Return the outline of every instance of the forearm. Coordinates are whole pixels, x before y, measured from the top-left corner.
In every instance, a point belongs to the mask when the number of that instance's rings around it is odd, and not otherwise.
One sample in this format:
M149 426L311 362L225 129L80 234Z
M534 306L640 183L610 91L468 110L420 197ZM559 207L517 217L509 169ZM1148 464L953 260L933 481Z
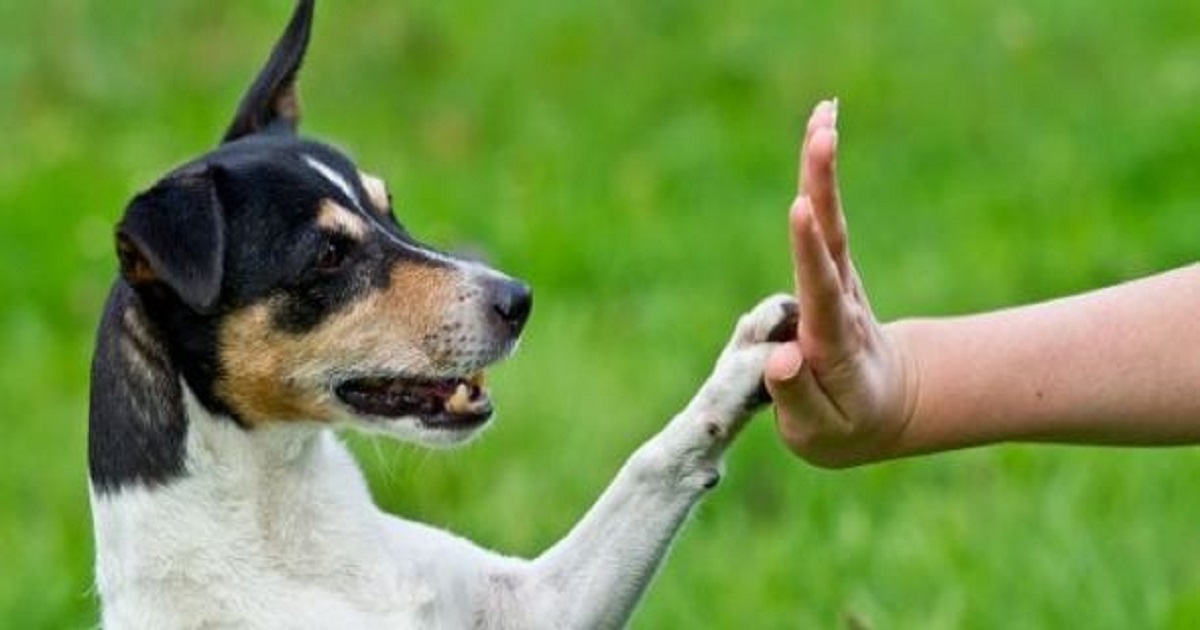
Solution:
M967 317L900 321L885 328L907 357L913 391L912 414L892 453L898 456L1011 440L1114 444L1170 444L1200 441L1200 263L1122 285L1049 302Z

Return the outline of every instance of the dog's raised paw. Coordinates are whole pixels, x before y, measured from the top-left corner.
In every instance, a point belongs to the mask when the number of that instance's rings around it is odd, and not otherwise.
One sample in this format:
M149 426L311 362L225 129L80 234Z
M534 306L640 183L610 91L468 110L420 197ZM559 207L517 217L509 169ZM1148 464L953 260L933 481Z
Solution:
M739 320L732 345L744 347L766 342L780 343L795 340L799 314L798 304L792 296L784 294L776 294L762 300Z
M712 380L714 390L721 391L725 400L736 401L737 408L742 413L756 409L770 400L762 383L762 376L766 361L772 351L778 344L795 338L799 314L798 306L794 298L788 295L779 294L764 299L739 319L732 337L718 361Z
M774 344L794 341L797 337L797 330L799 322L799 310L797 301L790 295L778 294L764 300L751 312L751 316L761 313L753 337L758 343L765 342ZM760 379L757 387L745 404L748 409L756 409L771 402L771 398L764 382ZM769 324L770 327L763 336L762 331Z

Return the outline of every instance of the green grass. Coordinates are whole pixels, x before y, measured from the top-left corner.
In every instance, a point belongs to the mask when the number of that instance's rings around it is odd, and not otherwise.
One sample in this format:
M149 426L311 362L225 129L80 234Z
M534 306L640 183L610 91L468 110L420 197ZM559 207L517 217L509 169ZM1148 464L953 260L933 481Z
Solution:
M344 0L321 3L304 83L307 132L348 147L365 167L388 178L408 227L439 246L477 248L536 288L538 304L520 353L493 375L499 423L466 451L435 455L388 443L354 440L380 501L396 512L442 524L503 551L531 554L559 536L599 492L626 455L683 403L704 374L736 315L760 296L789 286L784 218L793 187L795 148L807 110L822 96L841 96L844 189L858 261L881 317L964 312L1082 290L1195 260L1200 229L1200 4L1190 0L1137 3L1074 0L952 3L762 0L699 2ZM634 621L638 628L836 627L850 616L880 628L1189 628L1200 624L1200 501L1196 497L1200 453L1186 449L1146 451L1016 446L973 451L834 473L811 469L784 453L764 416L732 451L727 481L697 512ZM81 629L95 623L85 465L87 365L92 330L114 267L109 230L129 197L169 167L212 145L291 8L288 1L7 0L0 8L0 292L0 627Z

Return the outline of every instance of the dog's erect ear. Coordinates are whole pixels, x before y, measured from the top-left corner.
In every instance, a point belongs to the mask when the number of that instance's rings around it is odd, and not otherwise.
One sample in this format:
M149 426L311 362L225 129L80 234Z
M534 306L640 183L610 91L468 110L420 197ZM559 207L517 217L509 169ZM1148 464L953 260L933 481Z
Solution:
M315 0L299 0L291 20L282 36L275 46L266 64L242 99L234 119L225 134L222 143L230 142L254 133L277 131L294 133L299 123L300 111L296 80L309 40Z
M223 215L212 168L206 168L169 176L133 199L117 229L117 247L122 276L135 287L158 283L169 287L187 306L200 313L210 313L219 295L222 278L225 239Z

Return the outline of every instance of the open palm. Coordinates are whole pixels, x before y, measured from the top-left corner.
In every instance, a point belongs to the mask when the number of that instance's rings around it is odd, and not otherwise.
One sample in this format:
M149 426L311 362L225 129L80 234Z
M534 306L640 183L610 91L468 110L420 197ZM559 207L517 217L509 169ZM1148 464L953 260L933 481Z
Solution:
M779 433L792 451L814 464L837 467L885 457L887 449L902 432L911 414L910 373L896 340L890 338L876 320L850 256L846 226L836 180L837 102L825 100L816 107L809 120L800 158L798 194L789 215L797 297L801 309L796 342L783 345L773 353L766 370L767 387L775 402Z

